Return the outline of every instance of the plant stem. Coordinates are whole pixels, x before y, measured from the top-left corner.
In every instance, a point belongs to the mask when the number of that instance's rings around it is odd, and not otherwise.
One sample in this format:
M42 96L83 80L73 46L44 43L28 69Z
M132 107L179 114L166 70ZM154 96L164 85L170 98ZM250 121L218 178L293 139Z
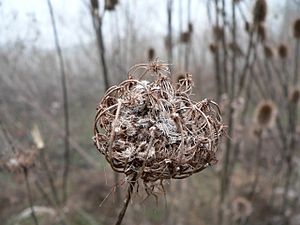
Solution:
M134 187L137 181L138 174L136 172L133 177L129 183L129 187L128 187L126 199L122 208L118 216L118 219L116 223L114 224L117 225L121 225L122 222L125 214L128 207L129 202L130 202Z
M34 223L35 225L39 225L36 215L34 211L33 205L33 201L32 197L31 190L29 183L28 176L28 169L24 167L23 170L26 186L28 199L29 200L29 204L31 209L31 215L34 221Z
M61 78L61 82L63 91L63 99L64 115L65 131L64 140L65 144L64 159L63 182L63 201L64 203L67 199L67 189L69 169L70 159L70 152L69 135L70 131L69 126L69 118L68 101L67 88L66 81L66 77L64 65L64 61L59 41L57 29L51 0L47 0L49 12L50 13L53 31L54 38L55 42L55 46L57 51L58 56L60 65Z

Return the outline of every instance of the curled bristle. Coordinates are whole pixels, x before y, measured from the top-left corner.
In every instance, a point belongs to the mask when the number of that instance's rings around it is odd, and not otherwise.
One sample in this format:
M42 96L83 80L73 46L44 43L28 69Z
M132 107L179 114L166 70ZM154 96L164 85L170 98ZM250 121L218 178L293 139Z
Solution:
M278 48L278 55L281 56L279 57L283 59L287 57L288 53L288 49L286 45L284 44L280 44Z
M256 26L257 25L265 21L267 13L267 5L266 0L256 0L253 11L253 22Z
M260 102L256 108L255 117L256 125L257 123L258 127L263 128L271 127L273 124L275 120L277 114L277 110L275 105L272 101L266 100L268 101L262 101L261 104Z
M296 39L300 39L300 19L297 19L294 23L294 29L293 30L294 36Z

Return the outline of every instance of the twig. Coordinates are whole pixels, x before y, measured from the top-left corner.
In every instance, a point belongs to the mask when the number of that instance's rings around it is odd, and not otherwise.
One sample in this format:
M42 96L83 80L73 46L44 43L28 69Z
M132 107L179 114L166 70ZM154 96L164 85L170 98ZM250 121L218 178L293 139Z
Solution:
M23 172L25 180L27 192L28 199L31 210L31 215L34 221L34 223L35 225L39 225L36 215L34 211L33 205L33 201L32 197L31 190L29 183L28 176L28 169L24 167L23 168Z
M64 140L65 144L64 159L63 182L63 201L64 203L67 199L67 186L69 170L70 158L70 152L69 135L70 131L69 126L69 118L68 101L67 88L66 81L66 77L64 65L64 61L61 48L60 45L58 35L56 24L53 10L51 2L51 0L47 0L49 12L50 13L53 31L54 38L55 42L55 46L57 51L58 56L60 65L61 78L61 82L63 91L63 99L64 113L65 131Z
M121 225L122 222L125 214L128 207L128 205L131 199L134 187L137 181L138 174L137 173L133 175L133 177L129 183L129 187L128 187L126 199L122 208L118 216L118 219L116 223L114 224L117 225Z

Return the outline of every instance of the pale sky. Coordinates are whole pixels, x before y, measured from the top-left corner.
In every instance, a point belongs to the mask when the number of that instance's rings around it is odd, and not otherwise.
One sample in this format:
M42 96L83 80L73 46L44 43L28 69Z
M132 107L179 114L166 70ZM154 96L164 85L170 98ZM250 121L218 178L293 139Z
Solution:
M53 48L53 37L48 8L46 0L0 0L1 4L0 9L0 27L1 31L0 44L13 44L17 40L24 43L28 46L35 46L49 48ZM120 4L115 12L109 12L105 15L104 28L106 39L115 32L121 31L121 36L124 35L124 29L126 22L125 15L126 9L129 13L135 26L141 34L152 37L155 33L163 35L166 31L166 1L158 0L119 0ZM93 34L90 17L87 7L89 0L52 0L52 3L57 21L61 44L66 47L90 41ZM206 4L207 0L191 0L192 8L192 21L198 25L196 29L200 32L204 31L208 24ZM282 0L269 0L270 4L270 11L274 14L282 12L282 7L286 2ZM179 0L175 0L174 13L174 24L178 24L178 12L180 5ZM181 6L187 8L187 1L182 1ZM250 8L252 0L247 0ZM122 10L117 9L122 6ZM186 14L182 16L186 18ZM99 1L104 3L104 0Z

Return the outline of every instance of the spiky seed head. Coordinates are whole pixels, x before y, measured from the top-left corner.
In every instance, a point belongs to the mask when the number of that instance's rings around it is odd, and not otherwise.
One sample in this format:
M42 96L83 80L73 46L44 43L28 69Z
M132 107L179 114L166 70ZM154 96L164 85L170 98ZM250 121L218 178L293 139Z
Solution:
M265 45L264 48L264 53L266 58L271 59L272 59L273 55L273 49L269 46Z
M114 0L105 0L105 10L112 11L116 10L115 9L116 1Z
M219 26L214 26L213 29L213 33L215 40L222 40L224 36L224 28Z
M217 45L213 43L212 42L209 46L209 49L212 54L215 54L216 53L218 49L218 45Z
M148 61L152 61L153 60L155 56L155 52L154 47L153 49L152 47L148 49Z
M298 19L294 22L294 29L293 30L294 36L296 39L300 39L300 18Z
M284 44L280 44L278 48L278 55L281 56L279 57L283 59L287 57L288 53L288 49L286 45Z
M255 113L255 121L257 126L263 129L266 128L271 127L274 123L275 119L277 115L277 109L275 105L272 101L268 100L263 100L265 101L260 102L256 108Z
M257 25L265 21L267 13L267 5L266 0L256 0L253 11L253 22L256 26Z
M298 104L300 97L300 89L298 88L294 88L290 93L289 100L290 102L296 105L297 104Z
M188 31L184 31L186 32L182 32L180 35L180 42L182 43L186 43L184 44L189 43L190 43L191 39L191 33Z

